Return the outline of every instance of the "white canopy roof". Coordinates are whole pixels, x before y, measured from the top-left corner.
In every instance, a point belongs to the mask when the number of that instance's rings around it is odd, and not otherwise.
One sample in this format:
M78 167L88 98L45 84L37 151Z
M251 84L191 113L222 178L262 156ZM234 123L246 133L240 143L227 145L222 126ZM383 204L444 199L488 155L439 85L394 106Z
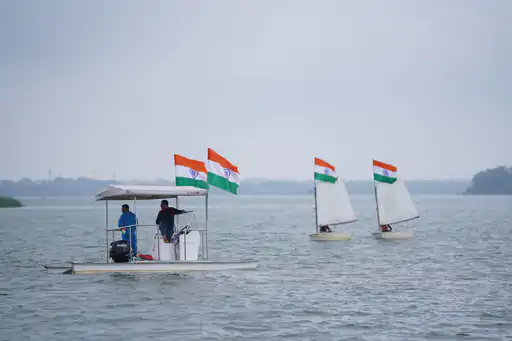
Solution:
M110 185L95 196L97 201L104 200L134 200L132 199L143 200L174 198L182 196L206 196L209 192L206 190L189 186L160 186L138 185Z

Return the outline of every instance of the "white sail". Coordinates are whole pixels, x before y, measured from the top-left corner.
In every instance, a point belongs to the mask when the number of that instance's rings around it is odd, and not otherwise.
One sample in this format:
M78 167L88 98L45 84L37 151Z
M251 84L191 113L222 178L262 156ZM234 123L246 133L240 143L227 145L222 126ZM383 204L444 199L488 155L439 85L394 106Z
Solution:
M356 221L356 217L349 198L348 192L344 183L340 178L335 184L324 182L316 182L316 193L317 209L318 225L333 225L347 223Z
M392 224L414 219L419 217L414 204L404 182L398 180L392 184L375 181L379 220L379 224L382 225Z

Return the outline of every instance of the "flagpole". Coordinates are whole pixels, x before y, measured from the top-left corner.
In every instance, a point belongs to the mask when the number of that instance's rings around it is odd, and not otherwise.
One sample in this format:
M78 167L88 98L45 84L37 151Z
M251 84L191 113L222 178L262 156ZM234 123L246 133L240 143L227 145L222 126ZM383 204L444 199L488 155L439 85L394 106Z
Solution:
M204 239L205 243L205 245L206 258L204 254L203 257L206 260L208 260L208 217L208 197L209 193L206 194L205 203L205 235Z

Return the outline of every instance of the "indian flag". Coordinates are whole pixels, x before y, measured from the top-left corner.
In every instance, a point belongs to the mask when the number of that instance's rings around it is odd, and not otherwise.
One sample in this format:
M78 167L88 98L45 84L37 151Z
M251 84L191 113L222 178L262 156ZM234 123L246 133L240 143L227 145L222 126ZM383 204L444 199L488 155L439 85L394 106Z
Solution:
M395 182L397 179L397 169L396 167L379 161L373 160L374 174L374 180L376 181L383 182L391 184Z
M190 186L197 187L203 189L208 189L209 187L207 181L207 173L206 168L204 162L195 160L189 159L180 155L174 154L175 171L176 181L176 186Z
M241 180L240 175L238 168L225 158L221 156L214 151L208 147L208 162L207 166L208 172L208 183L211 185L219 188L234 194L237 194L238 188Z
M336 183L337 179L337 176L335 171L335 167L325 161L322 160L318 158L315 158L315 164L314 179L318 181L321 181L331 183Z

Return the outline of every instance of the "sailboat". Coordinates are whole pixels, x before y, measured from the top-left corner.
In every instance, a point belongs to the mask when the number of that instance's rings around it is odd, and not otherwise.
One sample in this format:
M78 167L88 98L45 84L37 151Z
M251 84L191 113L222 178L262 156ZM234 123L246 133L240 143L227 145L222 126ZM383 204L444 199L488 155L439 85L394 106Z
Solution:
M352 238L351 233L335 232L320 232L320 226L326 226L331 227L337 225L345 224L353 222L357 220L351 204L347 189L342 179L336 176L335 167L321 159L315 158L314 194L315 200L315 211L316 233L309 235L312 241L325 241L348 240Z
M393 226L389 231L389 225L401 223L419 218L416 208L404 182L397 178L397 167L373 159L374 177L374 189L376 205L378 226L378 231L372 234L375 237L381 239L407 239L413 237L413 229L406 228L399 231Z

